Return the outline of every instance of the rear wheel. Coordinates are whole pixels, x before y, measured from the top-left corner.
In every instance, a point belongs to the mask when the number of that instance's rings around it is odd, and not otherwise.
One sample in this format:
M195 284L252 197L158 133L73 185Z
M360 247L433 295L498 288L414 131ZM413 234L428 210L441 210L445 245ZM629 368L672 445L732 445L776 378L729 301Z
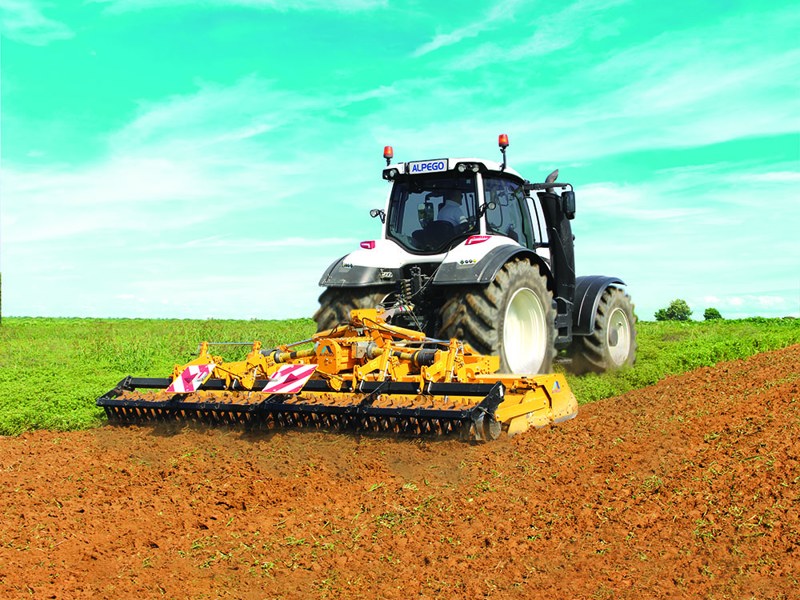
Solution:
M327 288L319 297L320 306L313 317L317 324L317 331L322 331L333 328L341 324L350 323L350 311L354 309L374 308L378 307L387 294L386 290L373 287L364 288Z
M443 305L441 311L441 326L437 334L441 338L455 338L468 342L477 352L501 356L500 372L520 374L551 373L555 347L555 312L552 305L552 294L547 286L547 280L538 265L533 265L526 260L516 260L505 264L492 282L485 286L470 286L453 293Z
M595 325L593 333L588 336L575 336L572 347L572 365L570 370L578 374L593 372L599 373L616 370L634 364L637 346L636 339L636 318L630 297L621 289L610 287L604 291L599 302L595 317Z

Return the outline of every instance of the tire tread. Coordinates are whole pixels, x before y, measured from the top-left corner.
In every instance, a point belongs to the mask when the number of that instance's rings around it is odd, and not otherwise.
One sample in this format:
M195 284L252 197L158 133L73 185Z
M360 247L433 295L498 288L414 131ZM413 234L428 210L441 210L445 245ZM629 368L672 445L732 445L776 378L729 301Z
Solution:
M547 317L552 323L542 365L538 372L548 373L552 371L552 364L555 354L555 313L552 307L552 295L547 284L547 279L539 265L535 265L524 259L518 259L506 263L500 270L493 281L484 286L467 286L450 295L445 301L441 309L441 326L437 333L438 337L446 339L453 338L465 341L481 354L492 354L501 356L501 371L508 373L509 369L501 352L501 326L504 303L511 292L515 282L530 279L544 292L545 309Z

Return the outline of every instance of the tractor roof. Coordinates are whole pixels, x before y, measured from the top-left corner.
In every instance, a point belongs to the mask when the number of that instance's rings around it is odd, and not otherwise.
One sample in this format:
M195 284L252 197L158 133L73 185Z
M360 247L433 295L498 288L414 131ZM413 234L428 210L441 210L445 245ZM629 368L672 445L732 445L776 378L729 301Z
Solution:
M384 168L384 173L395 168L398 174L425 174L442 173L455 171L459 164L472 165L476 164L482 166L481 170L492 172L509 174L520 179L524 179L519 173L512 168L506 166L505 170L502 169L502 164L496 161L478 158L468 157L451 157L445 158L393 163Z

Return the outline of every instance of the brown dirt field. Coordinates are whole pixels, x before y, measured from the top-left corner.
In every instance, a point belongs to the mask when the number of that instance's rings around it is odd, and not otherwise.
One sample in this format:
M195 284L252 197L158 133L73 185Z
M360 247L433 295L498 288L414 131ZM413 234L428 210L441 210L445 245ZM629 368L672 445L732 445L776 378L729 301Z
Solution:
M487 444L432 440L400 440L306 431L251 435L235 431L107 427L74 433L37 432L0 440L0 598L504 598L799 598L800 586L800 345L668 379L655 386L582 407L578 417L568 423Z

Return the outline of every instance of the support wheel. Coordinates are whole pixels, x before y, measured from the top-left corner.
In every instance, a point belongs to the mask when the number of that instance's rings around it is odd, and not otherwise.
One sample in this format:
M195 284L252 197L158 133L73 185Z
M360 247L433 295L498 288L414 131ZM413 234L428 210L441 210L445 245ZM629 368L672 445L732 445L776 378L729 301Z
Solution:
M441 310L441 326L436 336L444 339L455 338L465 341L480 353L501 356L500 372L520 374L552 373L552 364L555 353L554 345L556 334L552 292L548 289L547 279L538 265L532 265L529 261L518 259L505 263L492 282L484 286L470 286L455 290L445 302Z
M572 359L571 371L577 374L592 372L599 373L617 370L634 364L637 346L636 339L636 318L633 305L629 296L619 288L609 287L604 292L599 302L595 317L595 325L593 333L588 336L575 336L571 349Z
M377 308L387 295L386 291L373 287L363 288L327 288L319 297L320 306L313 317L317 324L317 332L331 329L341 324L350 323L350 311L354 309Z

